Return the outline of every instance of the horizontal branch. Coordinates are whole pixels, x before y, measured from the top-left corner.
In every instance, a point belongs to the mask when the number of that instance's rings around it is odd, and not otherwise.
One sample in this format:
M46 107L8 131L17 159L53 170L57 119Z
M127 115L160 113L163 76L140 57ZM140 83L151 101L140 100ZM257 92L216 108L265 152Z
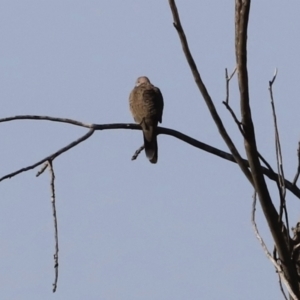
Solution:
M91 124L81 122L76 120L65 118L52 117L48 116L30 115L16 115L18 116L9 117L0 119L0 123L5 122L20 120L32 120L58 122L65 123L82 127L88 128L92 128L93 125Z
M46 116L21 115L13 117L0 119L0 123L16 120L42 120L60 122L78 126L88 128L90 129L87 134L63 148L48 156L38 162L27 167L6 175L0 178L0 181L10 178L22 172L27 171L36 167L51 159L53 159L87 139L97 130L124 129L137 130L141 130L140 126L136 124L124 123L102 124L89 124L70 119L62 118L58 118ZM158 127L158 134L163 134L172 136L192 146L212 154L229 161L236 163L235 159L231 154L206 144L180 132L172 129L162 127ZM297 197L300 199L300 189L289 181L285 180L286 188ZM278 183L278 174L262 166L262 173L272 180ZM245 159L242 160L248 168L250 163Z

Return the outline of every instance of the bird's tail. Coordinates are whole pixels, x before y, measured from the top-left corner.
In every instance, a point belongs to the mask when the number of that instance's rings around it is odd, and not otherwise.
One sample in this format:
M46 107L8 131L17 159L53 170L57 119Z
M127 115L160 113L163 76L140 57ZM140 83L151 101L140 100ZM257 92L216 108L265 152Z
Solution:
M158 149L157 140L156 127L150 126L147 127L149 128L143 128L144 143L145 151L146 155L150 162L154 164L157 163L158 155Z

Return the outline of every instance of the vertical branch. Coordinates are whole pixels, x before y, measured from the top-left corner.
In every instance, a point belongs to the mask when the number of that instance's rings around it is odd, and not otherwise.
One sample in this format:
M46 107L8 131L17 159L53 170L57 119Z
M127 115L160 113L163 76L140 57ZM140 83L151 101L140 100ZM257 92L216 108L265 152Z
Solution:
M277 76L277 68L273 77L273 78L269 83L269 88L271 104L273 116L274 123L275 137L275 144L277 161L277 165L279 181L280 185L282 189L282 194L284 198L286 194L286 190L284 180L283 162L282 155L280 140L279 132L278 127L275 106L273 94L273 90L272 88Z
M269 88L271 104L273 119L274 123L275 139L276 159L277 163L278 179L279 190L280 200L281 204L280 205L279 218L281 222L282 218L283 212L285 213L286 225L287 230L289 230L289 225L288 216L285 196L286 198L286 192L285 179L283 165L283 161L281 148L279 132L278 128L276 112L274 99L273 94L273 85L276 79L277 75L277 69L275 69L275 72L273 77L271 81L269 81ZM287 239L290 239L289 234L287 234ZM289 242L288 245L290 244Z
M225 103L228 104L229 104L229 87L230 81L233 77L235 75L237 68L236 70L236 66L235 68L229 77L227 67L225 70L226 87L226 98Z
M287 299L282 286L282 282L284 282L287 288L287 289L293 300L298 300L297 296L294 294L289 282L287 282L281 267L272 256L269 251L267 247L258 230L258 228L255 219L256 205L257 199L257 195L256 191L254 191L252 209L251 220L255 235L264 251L267 257L271 262L274 266L279 276L279 283L281 291L286 300Z
M236 55L239 88L240 92L240 104L241 108L242 124L244 131L244 140L245 148L252 174L255 190L258 194L261 206L275 243L287 282L289 283L294 294L298 296L300 295L299 291L296 268L291 259L288 242L286 241L285 236L282 232L284 225L279 219L279 216L272 201L262 172L257 149L254 127L251 114L248 80L247 59L247 33L250 9L251 0L236 0L235 10L235 31L236 35L235 39Z
M300 171L300 142L298 142L298 147L297 151L298 163L297 171L293 181L293 185L296 185L296 183L299 177Z
M48 167L50 174L50 181L51 197L52 209L54 224L55 247L55 252L53 256L54 258L55 277L53 285L53 293L56 292L58 279L58 265L59 267L58 258L58 254L59 250L58 243L58 229L57 220L56 207L55 186L55 176L53 166L53 161L52 159L48 159L39 171L37 172L36 177L40 176Z
M54 168L53 170L52 160L49 160L48 163L51 179L50 183L51 191L51 198L52 208L54 223L55 246L54 261L55 275L55 279L53 285L53 293L55 292L57 288L58 276L58 265L59 267L58 258L58 254L59 250L58 243L58 230L57 221L56 206L55 189L55 185L54 183L55 179Z

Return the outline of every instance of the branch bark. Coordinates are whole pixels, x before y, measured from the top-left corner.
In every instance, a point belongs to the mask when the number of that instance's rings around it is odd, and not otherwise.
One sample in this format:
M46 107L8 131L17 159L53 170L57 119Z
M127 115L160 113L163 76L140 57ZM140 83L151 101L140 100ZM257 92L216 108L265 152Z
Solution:
M244 142L246 153L249 163L250 168L252 173L254 186L257 193L266 219L275 243L283 268L284 273L286 278L289 283L294 294L298 297L300 296L298 285L296 268L291 259L288 242L284 232L281 231L284 225L280 219L271 199L263 174L259 160L255 136L254 127L251 114L248 80L247 59L247 32L251 0L236 0L235 5L235 31L236 35L235 40L237 69L238 73L238 79L240 94L240 100L242 121L241 119L244 132ZM287 232L285 227L285 232Z

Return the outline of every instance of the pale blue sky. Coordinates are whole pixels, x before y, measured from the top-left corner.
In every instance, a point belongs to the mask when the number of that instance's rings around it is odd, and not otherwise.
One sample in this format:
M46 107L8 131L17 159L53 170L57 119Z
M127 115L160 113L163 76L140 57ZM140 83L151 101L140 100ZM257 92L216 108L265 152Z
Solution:
M236 165L199 150L168 136L159 136L159 157L157 165L150 165L143 152L136 162L129 159L142 142L141 131L115 130L95 133L90 139L54 161L60 246L58 291L52 295L54 239L48 172L35 179L36 169L0 183L0 299L75 299L127 300L232 299L281 299L277 276L254 236L250 220L253 190ZM0 62L1 118L21 114L36 114L72 118L91 123L133 122L128 107L128 96L138 75L147 75L163 92L165 104L163 126L175 129L211 145L227 151L191 76L172 22L168 1L154 0L102 1L76 0L2 0L0 4ZM252 109L260 151L275 168L274 134L267 85L277 66L279 73L274 89L282 142L286 175L291 179L297 167L296 148L300 136L299 101L300 63L299 20L300 2L293 1L253 1L250 17L249 40L249 72ZM225 96L224 68L234 69L234 1L181 1L176 2L191 49L204 81L227 128L244 157L242 137L222 103ZM41 159L85 133L83 129L64 124L30 121L18 121L0 124L1 145L0 176ZM299 200L288 194L291 226L299 220ZM262 235L272 251L272 242L258 206L257 220ZM230 102L239 116L237 85L234 77ZM274 202L278 198L274 184L270 184Z

